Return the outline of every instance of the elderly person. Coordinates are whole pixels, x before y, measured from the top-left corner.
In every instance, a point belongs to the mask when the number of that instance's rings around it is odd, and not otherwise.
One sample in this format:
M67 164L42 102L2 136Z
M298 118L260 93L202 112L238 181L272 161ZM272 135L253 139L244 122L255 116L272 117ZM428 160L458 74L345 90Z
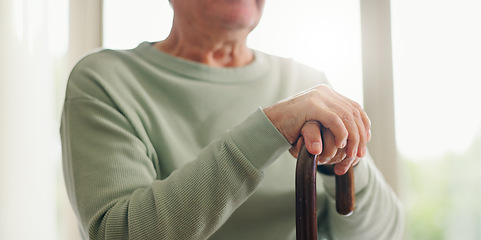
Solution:
M294 159L302 142L312 154L321 154L320 162L328 166L335 164L334 172L341 175L354 165L357 205L355 213L348 217L335 214L333 176L323 173L319 179L318 202L320 235L337 239L397 239L402 233L402 215L398 201L366 154L366 144L370 138L370 122L360 105L328 88L324 74L296 62L249 49L245 40L260 20L264 0L170 0L175 15L171 32L164 41L153 43L144 42L134 49L121 51L105 50L94 53L81 60L73 70L68 83L61 128L64 170L69 197L76 213L85 239L293 239L295 235Z

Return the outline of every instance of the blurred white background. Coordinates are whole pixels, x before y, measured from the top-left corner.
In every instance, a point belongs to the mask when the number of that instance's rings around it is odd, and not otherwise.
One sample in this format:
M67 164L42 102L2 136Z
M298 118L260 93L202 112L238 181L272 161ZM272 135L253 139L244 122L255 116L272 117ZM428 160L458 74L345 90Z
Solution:
M79 239L75 218L67 200L62 178L59 133L59 122L66 81L70 69L84 54L99 47L123 49L134 47L141 42L162 40L169 33L172 13L167 0L7 0L1 0L0 5L0 80L0 239ZM393 161L392 171L400 173L398 191L405 205L408 219L405 239L481 239L481 164L481 93L481 71L481 2L477 0L391 0L394 95L386 96L395 100L395 138L392 142L398 149L399 162ZM249 38L250 47L270 53L293 58L325 72L336 90L361 103L372 97L363 95L363 68L362 59L360 1L348 0L329 1L321 0L267 0L262 22Z

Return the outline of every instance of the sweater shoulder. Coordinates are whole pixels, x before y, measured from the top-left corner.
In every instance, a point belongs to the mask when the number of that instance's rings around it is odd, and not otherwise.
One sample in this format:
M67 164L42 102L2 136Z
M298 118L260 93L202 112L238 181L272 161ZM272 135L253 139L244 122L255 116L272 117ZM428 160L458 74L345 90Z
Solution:
M268 61L272 71L277 73L277 78L281 83L282 86L287 86L293 92L289 92L288 95L289 96L321 84L330 84L324 72L320 70L299 61L295 59L272 55L266 54L264 52L265 56L264 58Z
M287 72L291 72L297 75L297 77L301 77L314 78L323 81L327 82L324 72L309 65L301 62L293 58L290 58L273 55L268 54L260 52L259 54L264 54L270 63L278 66L281 71Z
M71 98L84 97L101 98L105 95L107 90L122 80L120 76L130 68L132 67L131 61L134 57L134 53L130 50L120 50L100 49L86 55L78 61L71 72L68 80L66 97L67 99Z
M102 73L121 66L126 65L127 59L132 58L133 52L130 50L121 50L103 49L99 49L95 51L87 54L79 60L77 64L73 67L72 73L83 72L81 71L89 70L94 71L98 73Z

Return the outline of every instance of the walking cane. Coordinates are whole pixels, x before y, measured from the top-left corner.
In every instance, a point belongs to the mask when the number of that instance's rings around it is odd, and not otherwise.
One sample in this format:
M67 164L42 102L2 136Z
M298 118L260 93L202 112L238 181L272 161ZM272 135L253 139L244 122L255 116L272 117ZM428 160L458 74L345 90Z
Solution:
M296 236L297 240L317 240L317 218L316 195L316 185L317 155L313 155L309 153L304 144L299 152L296 169L296 178L295 183L296 187ZM354 177L352 166L345 175L340 176L336 175L335 177L336 185L336 208L338 213L342 215L349 215L353 213L355 204Z

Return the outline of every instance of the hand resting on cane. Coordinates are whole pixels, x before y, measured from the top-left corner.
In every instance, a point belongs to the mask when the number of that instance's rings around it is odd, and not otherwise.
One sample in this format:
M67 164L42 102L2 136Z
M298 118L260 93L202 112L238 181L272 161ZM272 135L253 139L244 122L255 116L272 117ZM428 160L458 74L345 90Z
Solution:
M305 142L307 150L312 154L320 154L319 163L329 165L336 164L335 173L339 175L343 174L352 166L357 164L360 158L364 157L366 153L366 145L370 138L370 121L367 115L359 104L341 95L326 85L320 85L294 96L265 109L265 113L271 121L293 146L290 150L291 154L296 157L303 142Z

